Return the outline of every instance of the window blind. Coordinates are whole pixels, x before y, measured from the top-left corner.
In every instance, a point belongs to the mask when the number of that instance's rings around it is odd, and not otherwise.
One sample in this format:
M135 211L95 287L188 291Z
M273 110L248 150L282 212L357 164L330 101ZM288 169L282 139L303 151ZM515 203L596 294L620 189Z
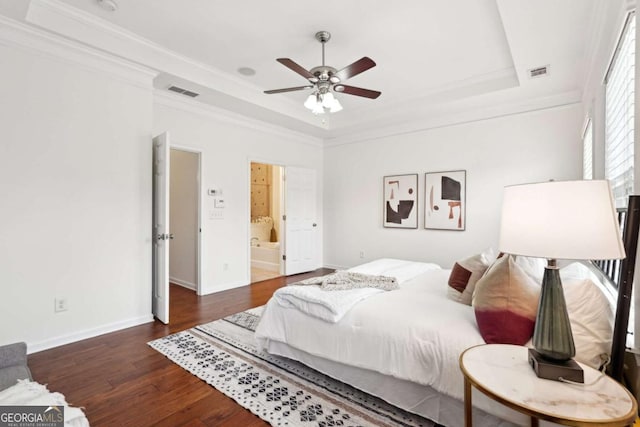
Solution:
M617 208L626 207L628 195L633 193L634 155L634 85L635 63L635 14L630 14L620 39L605 80L605 177L610 181L615 202Z
M583 137L583 179L588 180L593 179L593 143L592 122L590 118L587 123Z

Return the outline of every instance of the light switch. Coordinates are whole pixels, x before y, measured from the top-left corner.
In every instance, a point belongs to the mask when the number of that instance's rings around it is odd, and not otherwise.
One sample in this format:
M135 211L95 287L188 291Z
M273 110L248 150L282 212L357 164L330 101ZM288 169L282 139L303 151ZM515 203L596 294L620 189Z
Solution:
M217 197L214 200L214 207L217 208L224 208L225 206L225 201L223 198Z

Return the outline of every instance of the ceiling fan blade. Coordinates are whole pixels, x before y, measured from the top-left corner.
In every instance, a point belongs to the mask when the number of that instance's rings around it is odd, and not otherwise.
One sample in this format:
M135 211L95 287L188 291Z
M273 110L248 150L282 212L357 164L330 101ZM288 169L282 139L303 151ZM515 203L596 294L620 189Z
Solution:
M364 57L359 60L353 63L338 71L334 76L338 77L342 81L346 80L363 72L377 65L373 60L368 57Z
M279 58L276 60L288 68L304 77L310 81L314 83L318 81L318 78L312 74L307 70L292 60L288 58Z
M362 88L340 84L334 86L334 91L341 93L374 99L378 98L381 94L381 92Z
M263 92L266 94L274 94L288 92L296 91L313 88L314 86L310 85L306 85L306 86L293 87L273 90L267 90Z

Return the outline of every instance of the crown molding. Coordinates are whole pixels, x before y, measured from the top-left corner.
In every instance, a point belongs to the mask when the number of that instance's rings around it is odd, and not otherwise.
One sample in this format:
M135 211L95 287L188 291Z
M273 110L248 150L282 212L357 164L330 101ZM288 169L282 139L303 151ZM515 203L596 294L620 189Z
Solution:
M359 110L353 113L348 112L337 118L336 123L347 124L351 127L355 127L373 123L383 123L390 120L389 112L396 116L410 114L420 109L433 107L439 110L441 105L476 96L486 95L495 91L513 88L519 85L516 71L512 66L499 70L448 83L423 93L418 96L408 97L390 104L382 111L374 106ZM329 131L333 130L329 127Z
M422 118L381 128L376 128L375 131L355 132L351 135L333 137L325 139L325 147L329 147L357 143L401 135L420 132L438 128L453 126L531 112L562 107L581 103L581 93L579 89L559 94L497 105L492 107L482 108L474 107L447 112L442 112L442 108L428 112L422 112Z
M317 123L300 109L299 105L283 97L263 97L262 89L247 81L201 62L182 55L125 29L113 24L106 20L58 0L31 0L26 17L27 22L103 50L110 53L195 83L202 86L213 88L217 91L264 108L271 110L313 126L319 127Z
M184 98L182 95L175 94L159 89L155 89L153 95L154 103L204 117L225 124L230 124L274 135L292 142L300 143L320 148L324 146L322 138L318 138L296 131L250 118L244 115L232 112L228 110Z
M153 70L91 48L81 44L33 27L12 19L0 15L0 44L9 47L15 47L34 52L41 56L70 63L76 66L80 66L92 72L106 73L128 83L147 89L152 89L153 80L158 74Z

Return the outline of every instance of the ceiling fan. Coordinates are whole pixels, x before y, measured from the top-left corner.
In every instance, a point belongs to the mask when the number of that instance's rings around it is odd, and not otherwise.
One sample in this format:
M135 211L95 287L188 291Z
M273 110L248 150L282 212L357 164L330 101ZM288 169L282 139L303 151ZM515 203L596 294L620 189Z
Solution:
M331 34L327 31L320 31L315 34L315 38L322 44L322 65L307 70L289 58L278 58L277 61L293 71L306 78L311 84L302 86L271 90L263 91L267 94L272 94L311 89L315 89L305 103L305 107L310 109L316 114L323 114L326 107L331 113L343 109L331 92L341 93L374 99L380 96L381 92L347 85L342 82L363 72L377 65L371 58L364 57L339 70L333 67L325 65L325 44L331 39Z

